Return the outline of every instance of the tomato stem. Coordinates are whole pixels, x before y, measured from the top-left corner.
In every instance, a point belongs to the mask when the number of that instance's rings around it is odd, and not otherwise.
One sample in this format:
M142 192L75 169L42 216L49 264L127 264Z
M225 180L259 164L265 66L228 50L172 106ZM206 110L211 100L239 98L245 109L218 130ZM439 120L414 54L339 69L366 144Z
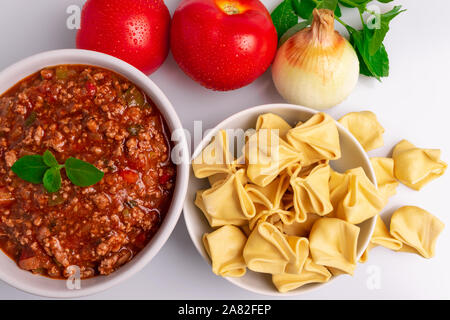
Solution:
M239 9L235 6L231 4L227 3L222 8L225 13L229 15L239 14L240 13Z

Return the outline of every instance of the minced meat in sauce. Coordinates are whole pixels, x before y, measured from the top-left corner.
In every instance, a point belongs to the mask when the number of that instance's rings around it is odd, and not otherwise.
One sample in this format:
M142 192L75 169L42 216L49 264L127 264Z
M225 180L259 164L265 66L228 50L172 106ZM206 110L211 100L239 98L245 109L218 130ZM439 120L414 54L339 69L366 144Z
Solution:
M137 87L123 77L111 71L97 67L80 65L62 65L43 69L21 81L0 97L0 248L17 263L20 268L54 278L67 278L73 265L80 268L82 278L109 274L130 260L147 244L158 229L171 200L177 169L170 159L170 145L164 120L152 101ZM70 182L62 171L62 187L57 193L48 193L42 184L33 184L20 179L10 169L17 159L25 155L42 154L48 148L61 164L69 157L74 157L93 164L106 174L100 182L90 187L77 187Z

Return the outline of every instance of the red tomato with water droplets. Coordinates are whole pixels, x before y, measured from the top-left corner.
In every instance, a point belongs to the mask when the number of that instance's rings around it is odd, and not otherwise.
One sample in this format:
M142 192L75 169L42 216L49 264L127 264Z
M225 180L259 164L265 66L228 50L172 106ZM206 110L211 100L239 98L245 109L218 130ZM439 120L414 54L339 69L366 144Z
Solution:
M187 75L207 88L224 91L240 88L252 82L266 71L273 59L277 48L277 34L269 13L262 3L258 0L182 0L173 16L171 30L171 48L174 58L180 67Z
M162 64L168 55L169 45L170 15L168 9L162 0L88 0L83 7L81 19L81 27L77 34L76 42L77 48L98 51L117 57L131 64L146 74L151 74Z

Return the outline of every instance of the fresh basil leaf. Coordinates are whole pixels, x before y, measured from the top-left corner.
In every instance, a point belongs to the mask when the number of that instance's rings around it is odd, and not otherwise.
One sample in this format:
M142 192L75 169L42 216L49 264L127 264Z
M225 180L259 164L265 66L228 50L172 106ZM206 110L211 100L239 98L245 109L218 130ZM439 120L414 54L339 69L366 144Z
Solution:
M279 42L279 46L280 46L285 42L292 36L299 31L303 29L311 24L311 21L309 20L305 20L292 27L287 31L284 34L280 39Z
M283 34L290 28L298 23L298 17L295 12L293 6L293 2L298 0L284 0L275 8L271 15L273 23L276 29L278 36L279 40Z
M384 3L388 3L393 1L395 0L376 0L379 2Z
M57 191L61 188L61 178L60 169L57 167L50 167L45 173L43 179L43 184L45 188L48 192L53 193Z
M46 150L43 155L43 160L46 165L50 167L55 167L59 165L58 161L56 159L52 153L48 150Z
M384 45L381 45L375 54L371 55L369 51L369 47L371 40L373 36L373 30L368 29L366 25L364 25L362 30L358 31L353 28L349 26L345 26L350 34L350 42L356 50L360 63L360 73L369 76L377 78L380 82L380 77L387 77L389 74L389 59L386 51Z
M17 176L23 180L36 184L42 183L43 178L45 173L48 168L43 159L42 155L26 155L17 160L13 165L11 169Z
M72 183L78 186L85 187L95 184L100 181L104 177L104 173L98 169L93 165L84 161L71 157L69 157L65 163L65 168L67 177L71 180Z
M317 6L318 9L328 9L332 11L335 11L336 7L338 3L338 0L322 0Z
M311 19L313 10L316 8L321 9L328 9L332 10L337 17L341 17L341 11L338 5L338 0L293 0L293 7L296 14L302 18L307 20Z
M313 11L316 6L316 2L312 0L293 0L293 6L295 13L304 19L310 19L311 16Z
M389 29L389 24L392 19L402 12L407 10L401 10L401 6L396 6L388 12L379 15L378 19L380 23L379 28L374 29L374 33L370 43L369 50L370 55L374 55L379 48L380 48Z
M339 3L346 7L351 8L358 8L360 12L363 12L365 9L367 4L373 0L339 0Z
M336 8L334 11L335 16L337 17L341 17L342 15L342 14L339 4L338 5L337 3Z

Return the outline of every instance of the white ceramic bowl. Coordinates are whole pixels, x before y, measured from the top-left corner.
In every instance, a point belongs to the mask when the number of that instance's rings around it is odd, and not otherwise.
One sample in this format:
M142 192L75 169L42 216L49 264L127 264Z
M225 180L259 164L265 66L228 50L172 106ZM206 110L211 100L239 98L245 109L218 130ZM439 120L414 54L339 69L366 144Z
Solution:
M123 281L139 271L154 257L168 239L178 220L181 212L187 189L189 174L189 153L186 140L184 135L179 135L178 140L175 145L184 160L177 164L177 171L176 184L171 205L163 222L156 234L143 250L128 263L120 268L115 272L107 276L99 276L81 281L81 290L71 290L67 289L65 280L56 280L32 274L19 268L16 263L0 251L0 279L21 290L42 296L62 298L83 296L99 292ZM165 95L147 76L131 65L117 58L101 53L85 50L68 49L45 52L29 57L9 67L0 73L0 95L19 81L45 67L63 64L81 64L99 66L113 71L122 75L138 86L152 99L165 119L170 131L182 130L182 126L175 110Z
M208 145L214 135L221 129L245 129L254 128L259 115L270 112L279 115L293 126L299 121L306 121L318 111L296 105L284 104L270 104L250 108L233 115L219 124L207 134L195 150L192 159L200 154L204 147ZM210 264L210 260L204 248L202 241L202 234L213 231L203 214L194 204L196 190L209 188L208 179L197 179L190 168L190 181L184 208L184 216L189 234L195 246L203 258ZM336 122L339 131L342 156L339 160L331 161L330 165L335 169L342 172L355 167L362 167L371 181L376 185L376 180L374 172L367 155L359 143L346 129ZM322 286L326 284L310 284L286 293L279 293L274 286L269 275L248 271L245 276L238 278L224 278L238 286L256 293L274 296L286 296L297 295ZM372 218L358 225L360 230L357 246L357 257L361 256L368 244L377 220Z

